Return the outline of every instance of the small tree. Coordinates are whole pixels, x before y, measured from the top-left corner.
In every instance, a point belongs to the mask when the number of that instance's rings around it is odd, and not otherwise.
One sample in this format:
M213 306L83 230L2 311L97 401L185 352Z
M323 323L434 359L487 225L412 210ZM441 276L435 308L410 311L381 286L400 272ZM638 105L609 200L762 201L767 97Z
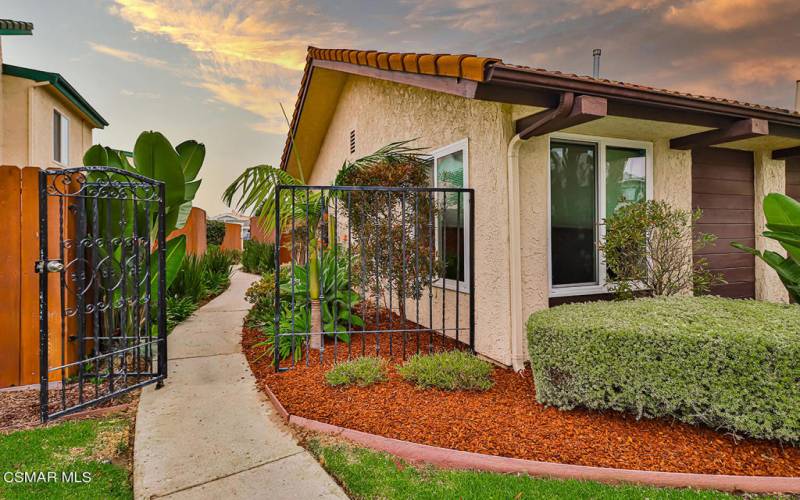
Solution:
M605 240L599 245L604 254L612 288L619 299L632 298L635 284L640 283L654 296L674 295L691 289L696 294L707 293L712 285L723 282L721 276L707 271L708 263L704 258L693 259L695 251L710 245L716 240L716 236L704 233L693 233L692 226L702 215L699 209L692 212L671 207L667 202L650 200L630 204L622 207L605 220L606 230Z
M412 194L402 191L356 191L350 193L350 203L342 208L351 226L353 241L358 247L358 255L353 257L361 267L361 282L377 299L386 291L398 298L398 306L401 316L405 318L405 300L420 298L425 288L440 277L442 263L437 260L435 245L435 235L431 225L438 213L436 199L429 193ZM406 146L409 140L386 145L371 155L343 165L336 179L336 185L365 186L422 187L430 185L431 163L429 157L423 154L421 149Z
M207 236L207 245L221 245L224 239L225 231L225 223L221 221L213 220L208 220L206 228Z

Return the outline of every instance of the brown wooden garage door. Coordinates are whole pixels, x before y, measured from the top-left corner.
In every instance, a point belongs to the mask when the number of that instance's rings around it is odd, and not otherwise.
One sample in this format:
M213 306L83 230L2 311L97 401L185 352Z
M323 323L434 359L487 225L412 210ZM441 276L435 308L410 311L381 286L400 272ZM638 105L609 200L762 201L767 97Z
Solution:
M796 157L795 158L791 158L786 161L786 194L796 200L800 201L800 158Z
M708 261L710 270L722 274L728 283L712 288L713 294L729 297L755 298L755 257L730 246L730 242L740 242L750 247L754 247L754 169L752 153L718 148L706 148L692 151L692 207L702 209L703 215L696 226L698 231L715 234L718 238L715 244L696 252L695 258L705 257Z

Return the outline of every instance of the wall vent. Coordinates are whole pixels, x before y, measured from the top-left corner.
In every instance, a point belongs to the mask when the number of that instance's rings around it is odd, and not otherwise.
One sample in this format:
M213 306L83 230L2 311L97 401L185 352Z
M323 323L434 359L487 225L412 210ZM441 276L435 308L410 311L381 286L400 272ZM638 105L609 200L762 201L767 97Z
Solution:
M355 130L351 130L350 132L349 147L350 154L354 154L356 149L356 139Z

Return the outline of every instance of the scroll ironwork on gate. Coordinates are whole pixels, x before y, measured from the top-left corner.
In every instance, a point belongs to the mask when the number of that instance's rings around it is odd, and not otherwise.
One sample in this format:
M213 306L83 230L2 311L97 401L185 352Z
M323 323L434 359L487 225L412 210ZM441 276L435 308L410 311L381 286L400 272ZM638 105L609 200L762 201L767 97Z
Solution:
M39 175L39 205L40 255L35 267L39 275L41 416L43 421L65 415L105 401L151 383L162 384L167 375L166 312L166 281L165 186L162 182L125 170L108 167L79 167L56 170L42 170Z
M465 188L332 186L280 185L275 189L275 288L272 344L275 369L281 372L298 364L333 362L368 355L404 359L409 355L451 349L475 350L475 319L474 190Z

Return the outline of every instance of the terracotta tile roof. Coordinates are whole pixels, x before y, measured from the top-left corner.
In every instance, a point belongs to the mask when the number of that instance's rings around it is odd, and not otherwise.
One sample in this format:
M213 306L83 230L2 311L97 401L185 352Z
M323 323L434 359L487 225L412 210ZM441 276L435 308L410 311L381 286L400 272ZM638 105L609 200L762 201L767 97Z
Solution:
M308 53L308 59L314 59L341 62L366 66L385 70L441 76L461 78L480 82L485 81L486 69L490 65L501 61L495 58L480 57L466 54L433 54L395 53L372 51L341 49L321 49L309 46Z
M697 101L717 103L752 110L783 114L795 118L800 117L800 113L781 108L755 104L737 100L706 96L618 81L505 63L501 59L464 54L429 54L386 52L345 49L323 49L309 46L307 54L307 60L289 130L295 130L302 106L302 102L310 74L311 63L315 60L331 61L371 67L383 70L423 74L434 76L458 78L479 82L488 82L491 77L491 70L495 67L574 81L580 81L604 86L635 90L659 95L670 95ZM286 169L292 136L288 135L281 159L281 167Z
M498 60L497 66L533 73L558 77L566 79L596 83L648 92L684 97L692 99L726 104L758 110L782 113L800 117L800 113L783 108L774 107L746 102L737 100L689 93L643 85L624 82L610 79L596 78L589 76L531 67L522 65L508 64Z

